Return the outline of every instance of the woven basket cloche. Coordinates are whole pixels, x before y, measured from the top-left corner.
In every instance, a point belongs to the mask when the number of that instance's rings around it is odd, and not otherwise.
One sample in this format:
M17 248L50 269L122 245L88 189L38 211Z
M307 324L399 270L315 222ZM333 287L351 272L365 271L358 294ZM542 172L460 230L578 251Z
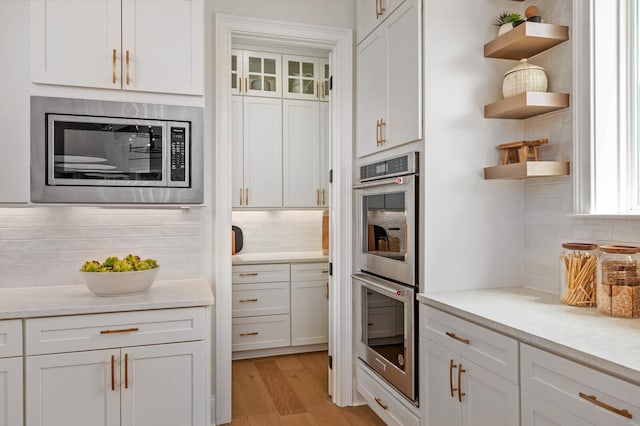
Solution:
M521 59L520 64L504 73L504 78L502 91L505 98L513 96L529 91L546 92L548 87L548 80L544 68L530 63L525 59Z

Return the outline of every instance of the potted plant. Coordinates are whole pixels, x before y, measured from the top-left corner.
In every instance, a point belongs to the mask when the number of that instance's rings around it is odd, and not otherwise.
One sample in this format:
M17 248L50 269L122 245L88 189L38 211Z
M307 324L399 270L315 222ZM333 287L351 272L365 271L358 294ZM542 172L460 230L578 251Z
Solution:
M498 36L499 36L509 31L516 26L524 22L519 14L506 11L504 11L496 17L496 21L495 25L499 27Z

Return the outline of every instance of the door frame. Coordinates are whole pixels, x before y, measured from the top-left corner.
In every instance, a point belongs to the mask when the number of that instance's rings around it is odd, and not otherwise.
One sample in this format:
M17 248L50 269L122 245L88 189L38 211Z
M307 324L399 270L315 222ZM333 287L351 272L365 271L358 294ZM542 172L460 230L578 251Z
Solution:
M214 89L214 163L212 257L215 299L215 416L217 425L231 422L231 346L232 291L231 287L232 265L230 252L232 216L230 117L231 95L229 85L231 44L234 37L276 41L285 45L327 49L331 51L333 75L339 76L331 92L330 130L331 158L333 173L332 189L330 193L330 251L329 260L333 265L333 273L330 279L329 328L329 353L333 355L333 367L331 371L332 401L339 406L353 405L353 377L352 303L351 276L353 259L352 250L352 222L353 106L353 30L221 14L215 15Z

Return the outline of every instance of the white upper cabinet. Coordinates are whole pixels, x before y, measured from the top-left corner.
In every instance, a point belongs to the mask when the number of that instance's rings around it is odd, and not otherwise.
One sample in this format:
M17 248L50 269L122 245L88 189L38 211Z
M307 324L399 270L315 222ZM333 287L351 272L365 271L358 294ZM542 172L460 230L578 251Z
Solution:
M199 95L203 95L204 67L204 0L167 0L160 2L149 0L31 0L31 80L36 83L154 92Z
M232 50L231 59L231 94L279 98L282 96L281 77L281 67L282 55L273 53L237 50Z
M312 57L283 55L283 77L282 86L284 89L283 97L291 99L320 100L328 101L330 72L329 67L329 63L327 59L316 58Z
M422 138L422 55L421 32L421 0L407 0L398 7L367 37L358 46L357 107L357 152L359 157L418 140Z
M357 0L357 41L360 42L370 33L405 0Z

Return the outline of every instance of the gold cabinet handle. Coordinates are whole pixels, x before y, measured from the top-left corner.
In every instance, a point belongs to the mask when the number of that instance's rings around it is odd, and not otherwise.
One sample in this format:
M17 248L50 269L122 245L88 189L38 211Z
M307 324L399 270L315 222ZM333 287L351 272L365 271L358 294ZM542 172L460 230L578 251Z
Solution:
M457 367L452 359L451 361L450 359L450 369L449 373L450 387L450 391L451 397L454 397L454 392L458 390L458 389L453 387L453 369L456 369Z
M377 146L380 146L380 120L377 120L376 125L376 142Z
M322 270L321 273L326 274L330 273L329 272L328 270Z
M243 78L241 77L236 77L239 81L239 93L242 94L242 82Z
M102 330L101 329L100 334L106 334L125 333L139 331L139 327L131 327L133 328L119 329L112 329Z
M326 285L326 299L329 300L329 286L328 282L324 285Z
M316 205L320 206L320 191L318 188L316 191Z
M388 406L383 403L380 398L376 397L374 397L374 398L378 405L384 409L384 410L388 410Z
M377 10L377 17L382 16L386 10L383 6L382 1L384 0L379 0L379 13Z
M129 85L130 83L130 61L130 57L129 50L126 50L126 60L125 58L126 64L126 84Z
M468 339L462 338L458 336L455 333L449 332L448 331L444 333L451 338L460 342L468 345L470 344L470 340Z
M632 420L633 416L629 411L625 409L621 410L611 406L603 402L598 400L596 396L592 395L587 395L581 392L578 395L582 398L600 407L619 415L627 418Z
M249 78L247 77L245 77L245 93L248 93L249 89Z
M258 276L258 273L240 273L239 276L241 277Z
M376 19L378 19L380 15L379 12L379 4L381 0L376 0Z
M245 206L248 206L249 204L249 189L247 188L245 188Z
M112 83L115 84L116 84L117 80L116 67L117 54L116 49L113 49L112 54Z
M113 355L111 355L111 381L112 387L111 385L112 391L115 391L115 356Z
M252 299L242 299L238 301L241 303L245 303L258 302L258 299L256 298Z
M243 188L240 188L240 206L244 205L243 204Z
M326 205L326 198L325 189L322 189L322 204L323 206Z
M240 333L240 336L243 337L250 336L254 336L260 334L257 332L251 332L247 333Z
M324 81L320 83L321 85L321 98L325 99L325 83Z
M125 389L128 389L128 355L129 354L125 353L125 363L124 368L125 366Z
M458 389L458 398L459 402L462 402L462 397L466 395L466 393L462 392L462 386L461 379L462 373L466 372L467 371L463 368L462 364L459 364L458 375L458 383L457 381Z
M380 121L380 145L384 145L386 141L383 137L383 129L382 129L386 124L383 118L381 118Z

